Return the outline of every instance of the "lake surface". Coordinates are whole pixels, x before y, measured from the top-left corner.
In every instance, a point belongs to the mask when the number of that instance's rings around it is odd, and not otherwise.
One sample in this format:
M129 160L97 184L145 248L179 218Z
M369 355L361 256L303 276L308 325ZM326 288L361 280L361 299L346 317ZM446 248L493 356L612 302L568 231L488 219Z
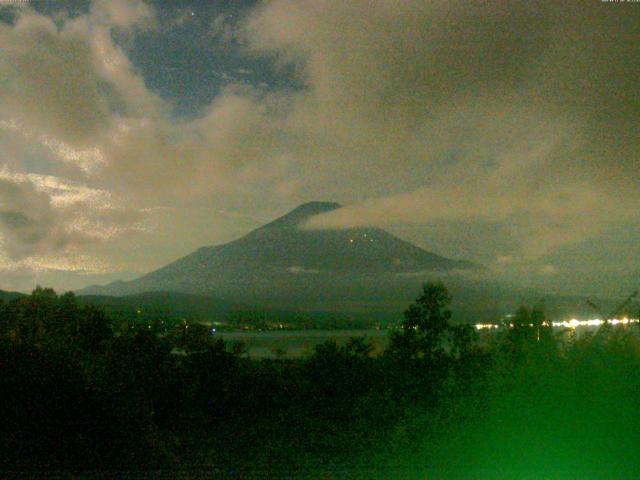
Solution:
M225 332L214 333L215 336L229 342L243 342L246 346L248 355L253 358L299 357L308 356L312 354L316 346L328 340L333 339L340 345L344 345L353 337L366 337L373 346L375 355L379 353L387 346L390 330L382 329L355 329L353 330L283 330L261 331Z

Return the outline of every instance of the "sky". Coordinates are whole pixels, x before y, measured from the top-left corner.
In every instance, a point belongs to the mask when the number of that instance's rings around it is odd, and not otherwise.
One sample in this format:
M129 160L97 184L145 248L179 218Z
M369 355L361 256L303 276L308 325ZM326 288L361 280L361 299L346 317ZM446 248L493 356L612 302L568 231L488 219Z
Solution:
M312 219L305 228L381 227L437 254L481 262L490 278L567 293L627 293L640 279L640 133L640 3L591 0L521 2L500 0L485 2L378 0L171 1L110 0L76 1L0 0L0 289L29 291L38 283L61 291L145 274L202 246L228 242L310 200L338 201L346 207Z

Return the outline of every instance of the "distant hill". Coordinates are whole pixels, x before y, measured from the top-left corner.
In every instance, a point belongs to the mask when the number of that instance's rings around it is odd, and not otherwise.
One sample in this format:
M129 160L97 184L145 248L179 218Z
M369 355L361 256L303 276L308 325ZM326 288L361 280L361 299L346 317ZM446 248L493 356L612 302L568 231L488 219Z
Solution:
M397 310L398 305L388 305L389 298L406 303L406 285L419 285L422 280L430 276L457 271L474 271L483 267L470 262L450 259L422 249L377 228L361 228L318 230L307 230L300 228L310 217L340 208L340 204L329 202L310 202L234 241L222 245L202 248L164 267L129 282L115 282L105 286L92 286L79 291L79 295L105 295L120 296L156 291L167 291L209 296L246 305L258 305L270 308L303 308L309 310L351 311L358 310L379 310L381 305L386 305L385 310ZM399 300L395 292L398 288L405 293ZM410 296L416 292L409 288Z
M8 302L20 297L25 296L25 294L17 292L15 292L0 290L0 301L4 302Z
M246 309L236 304L207 296L194 295L175 292L143 292L145 293L123 296L85 295L78 297L80 304L92 304L101 308L108 314L114 317L127 318L137 318L141 320L159 319L166 318L174 320L180 318L192 320L223 320L238 311L245 311Z

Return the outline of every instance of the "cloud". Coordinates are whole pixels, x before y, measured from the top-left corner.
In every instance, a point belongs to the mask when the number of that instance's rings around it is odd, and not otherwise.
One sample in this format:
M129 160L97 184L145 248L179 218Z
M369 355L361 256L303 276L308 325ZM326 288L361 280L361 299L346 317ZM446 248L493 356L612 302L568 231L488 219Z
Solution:
M613 9L599 3L568 6L550 2L529 3L504 1L490 3L448 2L362 2L274 0L256 9L244 28L251 47L259 53L275 55L295 64L308 89L296 98L290 118L290 128L309 140L300 170L323 186L310 186L310 191L334 191L351 206L315 218L309 226L317 228L380 225L482 222L505 225L500 230L517 240L518 250L506 254L535 259L561 246L601 234L609 225L637 218L640 196L632 183L639 164L639 138L630 134L637 128L638 100L633 79L638 77L639 44L633 40L632 16L637 20L637 10Z
M169 104L148 88L144 80L121 47L114 42L112 33L117 29L145 26L154 19L153 11L143 3L95 1L87 14L64 20L58 26L49 18L27 9L20 14L14 24L0 24L0 72L4 80L0 85L0 128L22 138L26 144L38 144L47 150L52 162L58 161L79 169L78 178L84 176L132 202L148 207L171 198L178 202L229 192L231 185L244 185L243 191L248 192L256 185L283 172L286 145L281 142L282 113L277 112L284 102L246 86L230 84L216 98L201 117L188 121L173 118ZM270 188L264 184L259 190L266 191Z
M91 16L97 21L101 23L112 25L123 28L141 27L149 26L155 17L153 10L144 2L140 0L94 0L91 6Z
M59 28L52 19L27 9L21 12L14 24L0 24L0 41L3 46L0 57L0 120L5 128L10 128L31 141L47 146L57 158L78 166L87 171L105 161L102 148L112 133L119 116L135 117L140 113L144 116L158 115L164 104L159 98L147 90L143 81L122 51L114 45L109 33L115 27L131 27L149 18L151 11L140 2L138 6L125 2L94 2L90 14L65 20Z
M521 185L512 190L507 182L491 183L485 178L480 182L473 181L462 184L436 186L372 200L313 217L304 227L311 229L360 227L372 225L387 227L410 225L441 224L444 220L457 223L459 229L469 229L469 224L475 222L491 223L496 234L505 235L517 240L518 253L532 258L541 256L566 243L573 243L602 233L607 224L627 222L637 217L637 199L587 183L582 184L575 182L565 186L551 185L547 187ZM497 246L503 243L494 239L490 245ZM467 241L475 240L466 236ZM496 224L503 226L496 229Z
M19 184L30 183L33 188L48 195L53 206L64 207L80 204L87 204L96 208L113 208L113 202L112 197L109 192L102 190L94 189L81 184L64 181L58 177L50 175L16 173L11 171L6 167L0 168L0 179L10 182Z
M41 259L36 262L31 261L30 266L50 264L54 261L52 255L58 255L57 264L70 264L69 259L76 254L77 248L92 243L105 241L131 230L145 229L140 222L140 213L118 206L107 192L90 188L84 185L67 183L56 177L32 174L16 174L4 169L0 169L0 236L3 248L6 253L5 265L14 261L21 261L29 257Z
M112 240L128 232L144 230L139 206L125 203L127 196L116 196L100 171L113 159L107 158L122 123L145 122L145 118L157 119L165 114L165 103L148 89L122 50L113 43L110 33L114 28L129 29L147 26L153 19L153 12L142 2L94 2L89 13L73 18L63 18L58 23L28 8L21 9L12 25L0 23L0 111L0 132L4 148L2 155L3 166L0 172L0 232L5 259L0 263L6 267L17 262L24 268L72 266L81 257L88 271L97 260L86 261L86 251L89 245ZM30 171L35 165L39 170L55 174L41 174Z
M0 56L0 112L4 120L18 129L27 128L31 134L37 137L52 137L64 143L86 147L108 124L108 106L99 91L98 79L92 69L90 48L82 37L72 32L59 32L52 20L40 15L26 13L21 15L14 26L0 24L0 41L3 46Z
M37 191L31 184L24 182L13 182L3 177L0 181L0 226L4 248L12 258L18 259L37 253L45 253L50 248L62 248L68 244L71 238L61 227L57 217L57 212L52 208L49 198L46 194Z

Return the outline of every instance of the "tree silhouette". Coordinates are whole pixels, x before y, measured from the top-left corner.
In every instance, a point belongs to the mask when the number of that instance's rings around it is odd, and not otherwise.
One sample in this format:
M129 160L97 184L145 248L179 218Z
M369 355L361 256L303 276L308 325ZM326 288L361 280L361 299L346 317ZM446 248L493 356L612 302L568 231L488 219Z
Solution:
M449 308L452 299L446 288L441 282L437 283L427 283L423 285L422 292L404 313L404 319L401 330L392 334L389 350L391 355L409 358L424 358L431 361L443 353L443 343L449 329L449 321L452 314Z
M501 344L501 349L512 357L512 361L518 361L528 356L539 356L539 354L545 352L550 354L554 352L556 347L556 341L553 335L551 324L547 319L544 310L541 306L535 306L532 308L522 305L516 312L505 324L507 328L504 340Z

